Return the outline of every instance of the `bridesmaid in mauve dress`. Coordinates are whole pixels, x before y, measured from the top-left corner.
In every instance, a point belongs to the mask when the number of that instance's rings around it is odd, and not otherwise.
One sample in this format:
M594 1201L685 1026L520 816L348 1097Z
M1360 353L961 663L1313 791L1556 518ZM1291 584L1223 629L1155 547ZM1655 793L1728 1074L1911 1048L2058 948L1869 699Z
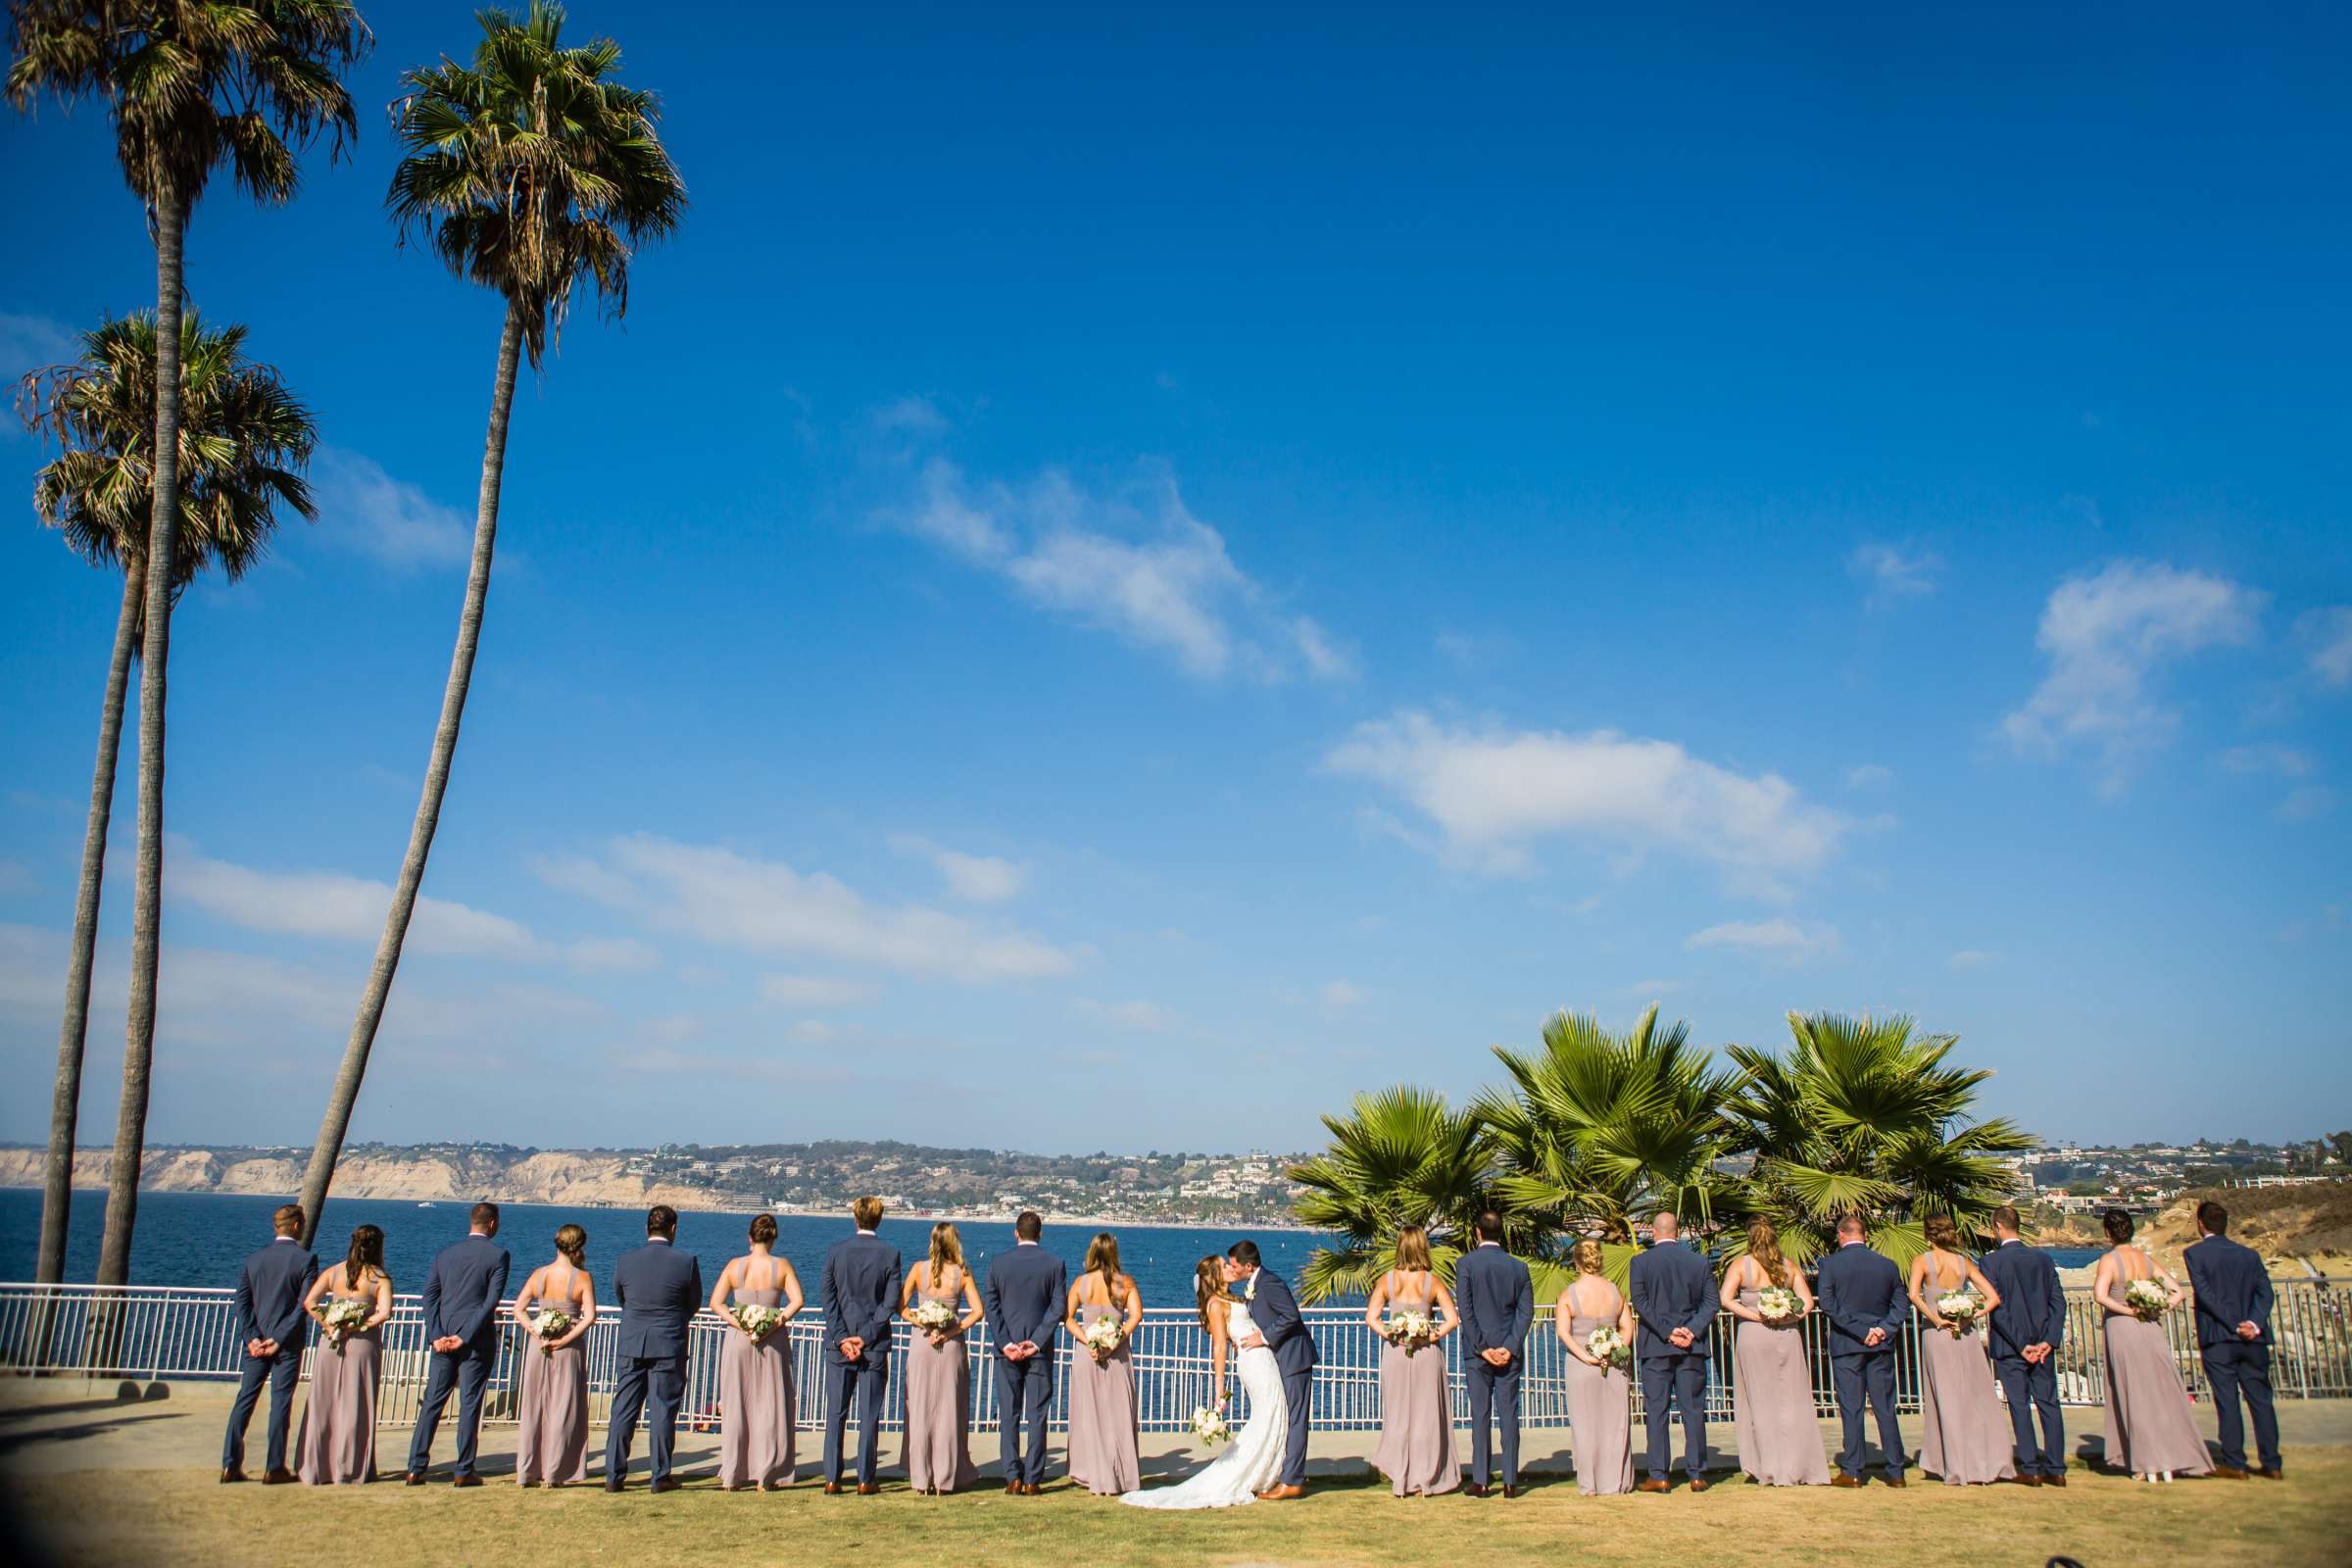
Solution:
M719 1370L720 1429L718 1482L722 1490L737 1491L751 1485L762 1492L791 1485L796 1467L795 1394L788 1324L805 1306L804 1291L790 1262L771 1255L778 1225L770 1213L754 1217L749 1228L750 1252L726 1264L714 1286L710 1305L727 1323ZM757 1341L737 1324L729 1305L782 1307L784 1320Z
M1998 1399L1985 1343L1984 1326L2000 1299L1998 1292L1961 1250L1961 1238L1950 1216L1932 1213L1923 1224L1930 1250L1913 1260L1908 1295L1925 1321L1920 1340L1923 1437L1922 1468L1948 1485L1976 1485L2015 1480L2014 1440L2005 1409ZM1935 1304L1939 1296L1966 1287L1982 1299L1979 1316L1957 1334Z
M593 1282L583 1265L587 1236L581 1226L565 1223L554 1236L559 1257L533 1272L515 1298L510 1316L523 1330L524 1345L519 1353L519 1392L517 1405L516 1479L520 1486L543 1485L549 1489L585 1482L588 1440L585 1338L597 1315ZM550 1310L570 1316L572 1325L552 1341L539 1337L533 1319Z
M1460 1484L1446 1356L1441 1343L1460 1326L1452 1295L1436 1277L1426 1229L1412 1225L1399 1230L1395 1249L1395 1267L1380 1278L1367 1304L1366 1323L1383 1338L1379 1378L1383 1422L1373 1467L1391 1481L1394 1496L1436 1495L1455 1491ZM1390 1314L1418 1312L1434 1319L1434 1336L1410 1348L1387 1338Z
M1140 1489L1140 1433L1128 1339L1141 1321L1142 1305L1134 1280L1120 1272L1116 1238L1101 1232L1089 1246L1084 1272L1070 1290L1065 1325L1075 1344L1068 1385L1068 1469L1072 1480L1098 1495L1117 1495ZM1083 1338L1089 1325L1103 1318L1121 1321L1121 1336L1115 1348L1106 1353L1094 1352Z
M1579 1273L1555 1303L1554 1326L1567 1353L1564 1378L1573 1436L1574 1466L1581 1494L1592 1495L1628 1494L1634 1491L1630 1407L1632 1385L1629 1369L1595 1359L1587 1347L1591 1333L1604 1326L1615 1328L1629 1347L1634 1341L1635 1325L1630 1305L1603 1274L1604 1258L1600 1243L1588 1238L1577 1243L1571 1255Z
M1799 1323L1815 1307L1811 1290L1801 1270L1788 1263L1781 1250L1775 1226L1759 1219L1747 1228L1747 1252L1728 1265L1720 1298L1723 1309L1735 1318L1734 1376L1736 1440L1741 1470L1756 1484L1775 1486L1829 1485L1830 1474ZM1790 1291L1798 1299L1797 1316L1768 1323L1758 1305L1763 1290L1775 1287Z
M910 1270L902 1290L902 1312L908 1312L919 1303L939 1304L958 1313L956 1326L943 1334L913 1327L905 1359L906 1418L905 1452L909 1484L918 1494L950 1494L974 1484L980 1477L969 1453L970 1368L966 1334L984 1315L976 1284L964 1264L959 1233L954 1223L940 1222L932 1229L928 1258Z
M374 1481L374 1441L381 1361L380 1327L393 1311L392 1284L383 1271L383 1231L374 1225L362 1225L354 1231L346 1260L317 1278L303 1303L322 1329L314 1348L309 1396L297 1441L297 1475L305 1485L359 1484ZM328 1302L358 1301L369 1309L364 1325L340 1339L324 1331L324 1312Z
M2149 1482L2168 1482L2176 1475L2205 1475L2213 1469L2210 1457L2196 1427L2190 1401L2162 1321L2142 1320L2125 1299L2131 1282L2153 1279L2165 1289L2169 1311L2180 1307L2183 1295L2177 1281L2131 1242L2134 1223L2122 1209L2109 1209L2102 1225L2113 1247L2095 1268L2092 1298L2106 1312L2103 1322L2106 1379L2106 1461Z

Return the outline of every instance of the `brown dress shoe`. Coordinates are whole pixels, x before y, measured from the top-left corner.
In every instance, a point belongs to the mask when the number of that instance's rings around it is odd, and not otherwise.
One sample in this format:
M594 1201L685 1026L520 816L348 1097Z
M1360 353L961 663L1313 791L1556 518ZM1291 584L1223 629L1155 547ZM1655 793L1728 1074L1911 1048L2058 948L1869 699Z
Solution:
M1653 1478L1643 1478L1637 1484L1636 1491L1648 1494L1667 1494L1670 1490L1670 1484L1666 1481Z
M2283 1476L2281 1468L2278 1466L2265 1466L2254 1473L2265 1479L2276 1481L2283 1481Z
M652 1482L650 1491L655 1494L662 1494L677 1491L682 1488L682 1483L676 1476L665 1476Z
M1484 1483L1465 1483L1460 1490L1465 1496L1481 1498L1488 1496L1488 1488Z
M828 1480L824 1485L822 1490L824 1495L840 1495L844 1490L838 1480Z
M2235 1480L2248 1479L2248 1472L2240 1468L2216 1464L2210 1473L2215 1479Z
M857 1494L861 1496L868 1496L877 1495L880 1491L879 1485L872 1483L860 1483L857 1488Z
M1023 1494L1027 1496L1036 1496L1041 1495L1042 1490L1040 1484L1033 1482L1023 1483Z
M459 1475L453 1478L453 1486L460 1488L471 1488L483 1486L482 1478L478 1474Z
M1022 1495L1024 1491L1023 1483L1017 1480L1008 1480L1004 1488L1006 1495Z
M2038 1488L2041 1484L2040 1476L2031 1472L2012 1477L2014 1484L2029 1487Z
M1501 1490L1501 1496L1506 1500L1516 1498L1519 1494L1520 1488L1514 1483L1506 1483Z
M1885 1485L1896 1489L1902 1489L1907 1487L1907 1482L1902 1476L1892 1476L1886 1479Z
M295 1484L297 1479L295 1475L283 1467L279 1467L267 1472L263 1478L262 1484L270 1486Z
M426 1475L420 1471L412 1471L405 1474L403 1484L412 1487L426 1485Z
M1694 1476L1690 1479L1688 1490L1692 1493L1702 1493L1708 1490L1711 1484L1702 1476Z
M2044 1475L2040 1480L2040 1485L2045 1487L2064 1488L2068 1485L2065 1474Z
M1831 1484L1834 1488L1848 1489L1859 1489L1863 1483L1857 1478L1841 1471L1833 1475Z

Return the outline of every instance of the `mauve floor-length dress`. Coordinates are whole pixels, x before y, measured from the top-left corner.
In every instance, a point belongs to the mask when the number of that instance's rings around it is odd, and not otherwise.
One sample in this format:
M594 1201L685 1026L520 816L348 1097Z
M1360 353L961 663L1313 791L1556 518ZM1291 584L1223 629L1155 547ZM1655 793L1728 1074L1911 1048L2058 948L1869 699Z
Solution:
M1831 1480L1801 1332L1795 1325L1780 1327L1740 1319L1734 1332L1735 1424L1740 1470L1758 1483L1771 1486L1827 1486ZM1762 1292L1751 1286L1739 1292L1740 1303L1753 1310Z
M1922 1321L1920 1333L1923 1471L1936 1476L1946 1485L1981 1485L2015 1479L2014 1433L2005 1408L1997 1397L1982 1321L1958 1337ZM1930 1269L1926 1292L1937 1295L1966 1283L1944 1285L1936 1269Z
M1140 1489L1140 1439L1132 1361L1125 1342L1100 1364L1081 1342L1072 1355L1068 1381L1068 1471L1072 1480L1098 1495L1117 1495ZM1124 1315L1115 1307L1092 1303L1080 1306L1077 1316L1082 1330L1102 1317L1118 1318Z
M2149 1322L2132 1315L2109 1313L2104 1319L2104 1345L2107 1385L2105 1441L2107 1462L2136 1474L2170 1471L2181 1475L2204 1475L2213 1465L2194 1419L2191 1404L2162 1322Z
M1409 1355L1400 1346L1383 1344L1379 1373L1383 1417L1381 1435L1372 1464L1391 1481L1394 1496L1436 1495L1456 1491L1460 1484L1460 1468L1456 1453L1446 1354L1442 1345L1423 1346ZM1420 1312L1436 1316L1436 1285L1425 1276L1412 1297L1395 1290L1389 1303L1392 1313Z
M788 1327L756 1345L743 1333L730 1330L723 1340L719 1376L721 1419L718 1481L723 1488L790 1486L796 1467L795 1396ZM761 1291L737 1287L730 1303L782 1306L781 1275L771 1264L770 1287Z
M573 1486L585 1482L589 1433L585 1336L552 1352L543 1348L535 1335L526 1333L520 1353L520 1387L517 1403L516 1479L519 1485ZM577 1272L566 1272L560 1289L552 1277L542 1282L548 1294L521 1304L526 1318L546 1309L577 1316L580 1310L570 1292Z
M969 1454L970 1401L970 1362L967 1343L960 1334L934 1346L928 1334L917 1331L910 1336L905 1361L906 1433L905 1452L909 1484L917 1491L955 1492L976 1484L980 1475ZM927 1275L918 1292L919 1298L960 1311L961 1272L948 1270L945 1291L933 1289Z
M1570 1354L1566 1357L1563 1374L1573 1437L1573 1460L1580 1492L1588 1495L1622 1494L1634 1491L1630 1405L1633 1385L1629 1370L1612 1364L1596 1368ZM1600 1327L1616 1325L1622 1312L1622 1298L1617 1298L1606 1311L1597 1314L1572 1313L1570 1331L1581 1345Z
M309 1395L297 1440L296 1475L305 1485L363 1484L375 1480L374 1443L381 1361L380 1330L347 1336L338 1347L321 1332L314 1343ZM373 1298L330 1293L329 1300L359 1300L371 1306Z

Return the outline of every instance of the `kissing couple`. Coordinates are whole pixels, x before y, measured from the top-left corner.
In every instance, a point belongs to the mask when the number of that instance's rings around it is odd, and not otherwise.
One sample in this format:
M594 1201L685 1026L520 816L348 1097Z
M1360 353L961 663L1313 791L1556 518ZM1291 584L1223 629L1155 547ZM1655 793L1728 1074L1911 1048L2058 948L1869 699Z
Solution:
M1316 1348L1287 1282L1263 1267L1254 1242L1237 1240L1224 1254L1202 1257L1196 1268L1196 1297L1202 1325L1210 1338L1215 1389L1220 1406L1226 1402L1226 1363L1232 1351L1250 1415L1222 1454L1173 1488L1125 1494L1119 1500L1138 1507L1175 1510L1224 1507L1303 1496Z

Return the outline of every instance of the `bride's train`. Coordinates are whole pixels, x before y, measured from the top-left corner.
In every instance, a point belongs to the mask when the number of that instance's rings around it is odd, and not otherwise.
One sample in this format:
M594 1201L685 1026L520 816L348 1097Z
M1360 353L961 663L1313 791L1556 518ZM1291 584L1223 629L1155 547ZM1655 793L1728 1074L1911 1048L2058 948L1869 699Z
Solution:
M1118 1501L1131 1506L1170 1510L1217 1508L1247 1504L1280 1481L1288 1429L1288 1415L1278 1364L1273 1349L1262 1347L1239 1351L1237 1371L1249 1402L1250 1418L1220 1456L1177 1485L1126 1494ZM1234 1303L1228 1329L1236 1343L1255 1333L1245 1302Z

